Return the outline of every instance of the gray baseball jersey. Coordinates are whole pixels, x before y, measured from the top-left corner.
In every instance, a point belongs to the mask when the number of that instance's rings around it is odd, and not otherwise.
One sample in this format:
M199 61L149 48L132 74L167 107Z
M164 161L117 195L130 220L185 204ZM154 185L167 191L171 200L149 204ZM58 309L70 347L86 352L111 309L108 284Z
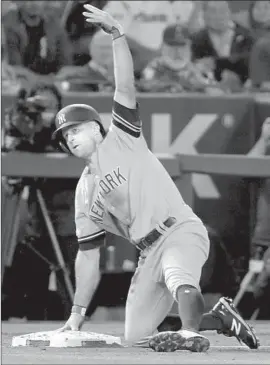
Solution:
M164 167L153 153L148 149L147 144L143 136L138 104L136 109L130 109L114 101L112 115L112 121L108 133L103 142L99 145L96 156L94 169L90 171L88 166L84 170L77 185L75 201L75 212L76 232L81 249L91 249L93 245L102 243L106 231L123 237L135 244L153 229L162 230L162 223L169 217L175 217L179 223L191 220L199 220L190 207L186 205L179 191ZM99 237L100 240L92 240Z

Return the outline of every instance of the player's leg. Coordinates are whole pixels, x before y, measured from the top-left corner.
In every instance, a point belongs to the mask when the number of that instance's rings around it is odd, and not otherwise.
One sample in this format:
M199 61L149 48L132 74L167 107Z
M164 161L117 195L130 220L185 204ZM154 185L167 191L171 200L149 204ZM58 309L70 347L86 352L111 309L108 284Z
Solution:
M235 337L247 346L252 349L257 349L259 346L259 340L256 335L255 331L242 317L235 307L234 307L232 299L224 297L219 299L219 300L213 308L213 309L208 312L203 314L199 329L201 331L207 331L211 330L217 331L218 334L223 334L230 337ZM166 331L179 331L182 327L181 319L178 317L171 317L162 322L158 327L159 332Z
M170 311L174 300L165 283L161 283L159 279L161 270L159 263L158 251L154 246L148 253L147 257L141 257L138 264L138 267L132 279L126 303L125 328L125 340L130 343L148 347L149 336L153 335L156 331L157 327Z
M150 342L150 346L157 351L173 351L179 349L188 349L192 351L206 351L210 344L208 339L198 333L204 309L204 303L199 284L202 268L208 256L209 248L209 241L206 229L200 224L194 223L184 228L180 228L169 235L164 243L164 247L162 255L162 265L165 283L175 299L178 303L179 314L182 324L182 329L178 332L164 332L154 336Z

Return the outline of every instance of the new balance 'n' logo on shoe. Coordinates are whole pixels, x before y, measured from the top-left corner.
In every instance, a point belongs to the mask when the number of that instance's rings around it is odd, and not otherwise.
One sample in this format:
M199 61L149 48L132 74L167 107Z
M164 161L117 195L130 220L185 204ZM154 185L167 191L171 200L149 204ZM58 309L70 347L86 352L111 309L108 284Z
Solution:
M241 326L242 328L241 322L237 322L234 317L232 320L231 331L234 332L238 337L241 331Z
M257 349L259 346L259 340L256 335L254 330L241 316L233 304L232 299L228 298L222 297L214 307L211 312L218 316L223 323L223 329L217 333L222 333L227 336L230 337L234 336L241 342L248 346L251 349Z

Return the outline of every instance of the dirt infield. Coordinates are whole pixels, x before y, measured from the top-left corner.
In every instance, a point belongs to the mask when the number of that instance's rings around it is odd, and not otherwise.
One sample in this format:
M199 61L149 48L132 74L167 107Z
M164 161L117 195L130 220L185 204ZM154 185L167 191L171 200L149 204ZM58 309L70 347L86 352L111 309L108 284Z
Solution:
M61 327L64 323L54 322L36 322L18 323L2 322L2 364L112 364L261 364L270 364L270 322L257 322L252 323L261 341L261 348L258 350L250 350L246 347L240 346L235 338L228 338L211 331L203 333L211 340L211 347L207 354L201 354L191 353L187 351L180 351L172 353L156 353L150 349L128 348L113 349L89 348L56 348L16 347L11 347L12 337L17 335L35 332L53 330ZM89 331L114 335L123 337L123 322L117 322L99 323L92 321L85 324L82 331Z

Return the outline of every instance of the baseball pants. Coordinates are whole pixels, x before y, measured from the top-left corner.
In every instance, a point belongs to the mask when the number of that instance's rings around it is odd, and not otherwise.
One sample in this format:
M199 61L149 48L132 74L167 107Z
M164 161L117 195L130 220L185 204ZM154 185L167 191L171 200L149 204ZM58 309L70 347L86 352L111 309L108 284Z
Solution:
M134 343L147 336L153 335L159 325L168 314L175 300L178 287L186 284L194 286L200 290L199 284L202 268L208 256L210 245L207 230L200 221L194 221L171 227L161 238L150 247L141 252L137 268L132 279L127 299L126 307L125 326L125 337L126 341Z

